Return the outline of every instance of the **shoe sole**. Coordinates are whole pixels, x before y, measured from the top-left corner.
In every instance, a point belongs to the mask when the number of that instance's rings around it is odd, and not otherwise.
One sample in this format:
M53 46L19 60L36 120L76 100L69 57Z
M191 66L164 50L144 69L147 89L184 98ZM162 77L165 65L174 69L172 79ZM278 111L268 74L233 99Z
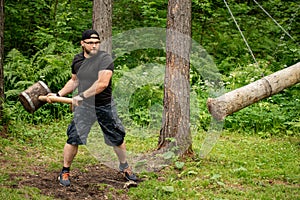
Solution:
M127 175L126 177L125 172L120 171L121 174L122 172L122 174L127 181L132 181L136 182L138 179L134 180L127 178Z
M66 187L68 187L72 184L67 185L63 185L60 181L60 177L58 177L58 180L60 185Z

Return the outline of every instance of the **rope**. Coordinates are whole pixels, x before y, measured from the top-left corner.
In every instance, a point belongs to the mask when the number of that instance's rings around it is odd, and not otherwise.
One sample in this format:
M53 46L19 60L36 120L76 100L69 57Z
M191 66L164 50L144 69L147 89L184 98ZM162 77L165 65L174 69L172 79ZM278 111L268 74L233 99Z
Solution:
M299 4L297 9L295 13L293 15L292 13L292 18L289 19L289 22L288 27L292 27L291 26L295 19L298 11L299 11L300 7L300 4ZM284 33L283 33L280 38L280 43L283 44L283 39L284 39L286 34ZM280 45L277 45L277 46L274 52L273 53L274 56L278 51ZM295 43L299 45L297 42Z
M266 14L274 21L274 23L282 29L286 35L287 35L294 41L296 40L281 26L268 12L255 0L253 0L265 13Z
M246 39L243 34L243 33L240 28L232 12L231 11L231 10L226 1L227 0L224 0L224 2L226 6L229 11L229 12L235 23L235 24L237 27L247 47L252 57L256 64L256 66L258 66L258 62L257 62L255 57L249 45L248 44L247 40Z

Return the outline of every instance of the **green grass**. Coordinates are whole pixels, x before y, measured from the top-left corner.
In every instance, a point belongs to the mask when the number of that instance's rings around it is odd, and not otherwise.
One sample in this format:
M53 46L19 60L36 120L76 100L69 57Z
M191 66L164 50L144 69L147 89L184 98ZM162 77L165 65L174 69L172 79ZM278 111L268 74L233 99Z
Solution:
M299 138L290 138L292 137L262 139L257 136L245 136L240 134L228 133L224 132L221 136L220 139L210 154L204 159L195 158L185 162L184 168L180 171L174 166L169 167L158 174L150 175L146 173L147 181L141 183L139 187L131 189L129 193L132 199L233 199L300 199L299 187L300 185ZM201 146L202 136L194 137L194 148L196 153Z
M157 173L144 173L138 174L144 181L140 183L138 187L130 189L128 193L130 199L157 199L161 200L168 199L213 199L289 199L293 200L300 199L300 161L299 157L300 143L300 137L270 137L264 140L258 136L224 131L214 148L206 158L200 159L198 153L204 138L205 132L198 132L193 139L193 147L195 151L195 157L180 161L185 165L181 168L177 168L176 165L168 167ZM65 133L66 121L52 122L51 125L16 125L15 129L21 132L14 132L13 137L0 140L1 149L0 186L0 199L52 199L41 195L37 188L26 187L19 189L14 189L13 185L16 185L18 180L10 181L9 175L18 171L34 173L34 166L44 167L48 170L57 170L61 169L62 149L66 138ZM90 155L88 150L82 147L74 163L74 167L83 169L85 165L98 162ZM145 146L147 140L139 141L139 137L127 137L130 139L128 148L139 148L139 145ZM149 137L149 142L157 142L155 138ZM148 144L151 148L154 144Z
M40 191L36 188L29 187L25 187L21 189L14 189L1 187L0 190L0 199L11 200L22 200L26 199L37 200L50 200L54 198L47 197L42 195L40 195Z

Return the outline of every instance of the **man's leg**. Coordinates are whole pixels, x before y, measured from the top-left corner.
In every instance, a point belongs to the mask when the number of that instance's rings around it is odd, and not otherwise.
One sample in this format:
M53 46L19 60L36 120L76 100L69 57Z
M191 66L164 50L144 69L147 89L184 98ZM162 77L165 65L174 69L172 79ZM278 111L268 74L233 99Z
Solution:
M122 144L118 146L114 146L113 148L118 158L120 163L119 167L120 171L124 173L125 178L128 180L137 181L137 178L135 174L133 173L126 160L126 146L124 141Z
M126 159L126 148L124 140L125 134L126 136L125 130L120 119L119 118L117 114L116 108L114 103L108 105L104 106L100 106L96 108L96 111L98 122L104 134L104 139L106 144L113 147L114 151L116 154L120 163L119 166L120 171L122 172L127 180L132 180L136 182L137 178L129 166Z
M63 155L64 157L64 161L63 166L66 168L70 168L71 165L73 160L77 154L78 150L78 145L71 145L67 143L66 143L64 147L64 151Z
M78 145L71 145L67 143L66 143L64 147L63 157L64 156L63 168L59 176L60 184L64 186L70 186L70 178L69 180L70 169L72 162L76 155L78 151Z
M68 138L64 148L63 157L64 155L63 168L59 176L60 180L60 184L64 186L69 186L70 184L69 174L71 165L78 151L78 145L85 145L86 143L87 137L91 127L95 121L96 120L95 113L94 109L87 107L82 104L82 105L75 108L73 120L72 120L67 129L67 134Z
M122 163L126 163L126 149L125 142L124 142L119 146L114 146L113 148L121 164Z

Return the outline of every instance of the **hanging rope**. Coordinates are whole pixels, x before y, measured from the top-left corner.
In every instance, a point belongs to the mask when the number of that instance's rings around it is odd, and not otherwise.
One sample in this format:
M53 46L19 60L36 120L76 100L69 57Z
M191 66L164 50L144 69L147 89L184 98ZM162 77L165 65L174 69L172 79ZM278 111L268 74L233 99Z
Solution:
M226 1L227 0L224 0L224 2L226 6L229 11L229 12L235 23L235 24L237 27L247 47L250 53L256 64L256 66L258 66L258 62L257 62L255 57L249 45L248 44L247 40L246 39L243 34L243 33L240 28L232 12L231 11L231 10Z
M292 23L294 22L298 12L300 8L300 4L299 4L297 9L295 13L293 15L292 13L292 18L289 19L289 22L288 27L291 27ZM280 38L280 43L282 44L284 43L283 39L285 38L286 34L284 33L283 32ZM273 56L277 54L278 52L278 50L280 46L280 44L278 45L277 46L274 52L273 51ZM299 45L297 42L298 41L294 42Z
M296 40L281 26L268 12L255 0L253 0L265 13L266 14L273 20L275 24L283 30L285 34L289 36L294 42Z

